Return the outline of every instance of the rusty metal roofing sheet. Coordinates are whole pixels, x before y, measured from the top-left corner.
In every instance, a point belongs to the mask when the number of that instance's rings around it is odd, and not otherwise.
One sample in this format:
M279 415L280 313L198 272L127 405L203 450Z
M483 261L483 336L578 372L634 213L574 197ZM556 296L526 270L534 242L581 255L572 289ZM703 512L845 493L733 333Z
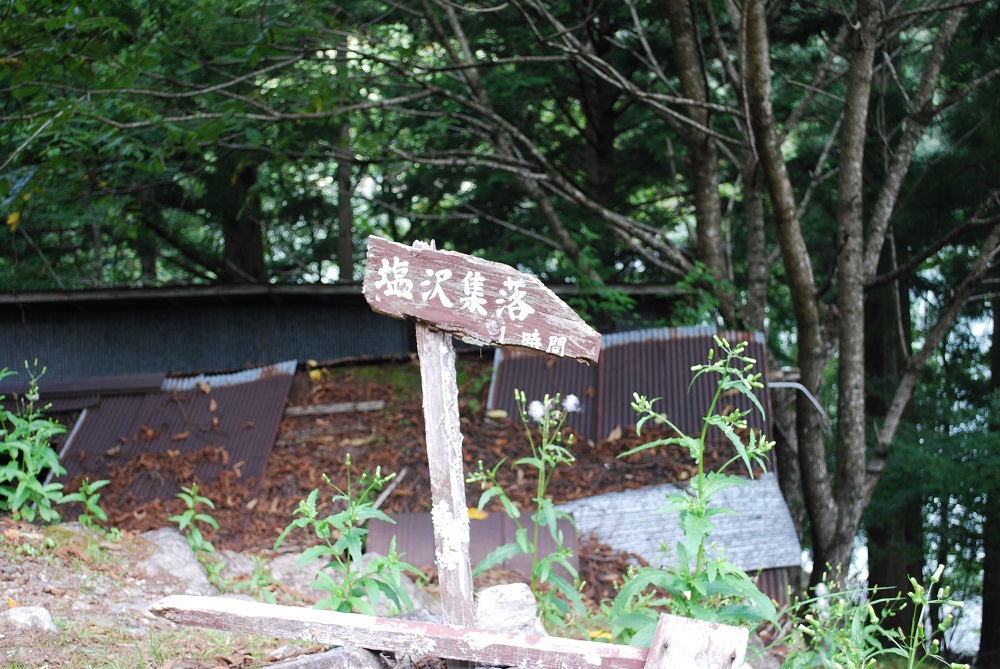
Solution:
M395 538L397 552L404 555L401 559L423 571L435 564L435 549L432 519L430 513L399 513L393 515L394 524L379 520L370 520L368 526L367 549L383 555L388 554L391 541ZM497 547L516 541L517 524L503 513L490 513L483 519L470 519L470 561L473 569ZM570 562L575 569L579 569L577 534L570 520L560 519L557 526L563 534L563 547L573 550ZM521 554L503 562L497 567L518 572L530 581L531 571L531 555ZM558 547L548 531L539 533L539 554L547 555L556 551ZM565 577L569 575L558 564L555 569Z
M238 381L223 377L195 377L168 380L167 388L144 393L101 397L99 402L84 409L62 449L61 460L67 472L61 479L68 482L80 474L95 478L107 478L112 467L122 467L137 457L147 453L184 455L208 448L212 456L199 461L195 474L202 481L211 481L224 469L239 470L241 480L260 479L273 445L295 369L295 361L253 370ZM141 501L173 496L186 481L176 481L158 470L142 471L129 490ZM199 380L208 385L197 386Z
M506 410L514 415L514 389L524 390L528 400L541 399L544 394L575 394L581 399L582 413L570 417L567 424L595 441L607 437L615 428L634 425L637 417L631 406L633 392L660 399L654 406L686 433L695 434L699 431L715 390L717 377L705 375L692 384L691 366L705 362L708 350L715 347L713 335L724 337L731 343L745 341L749 343L747 354L757 360L756 371L762 372L766 384L766 352L763 334L719 330L700 326L694 327L648 329L604 335L600 362L593 366L512 349L497 349L488 408ZM748 418L749 427L769 433L769 400L765 388L754 393L765 409L766 419L754 411ZM725 398L722 410L731 407L750 408L751 401L739 395Z

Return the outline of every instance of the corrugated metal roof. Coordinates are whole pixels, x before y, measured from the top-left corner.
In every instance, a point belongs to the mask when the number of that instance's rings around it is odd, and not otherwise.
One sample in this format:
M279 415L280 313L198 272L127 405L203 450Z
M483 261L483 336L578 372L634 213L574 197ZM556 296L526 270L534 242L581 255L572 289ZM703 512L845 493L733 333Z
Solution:
M744 485L729 488L717 494L712 506L736 510L738 514L720 514L711 518L716 525L710 540L724 551L727 559L751 574L759 570L801 566L801 550L792 520L774 474L768 473ZM591 532L601 541L616 550L638 554L655 566L674 563L676 559L672 554L677 542L683 538L677 512L651 513L664 507L666 495L679 492L680 488L666 484L647 488L608 493L569 502L557 508L573 515L579 532L584 536ZM670 552L664 552L661 546L666 546Z
M223 469L237 469L241 480L260 480L273 445L295 369L295 360L232 375L191 377L165 380L163 389L137 394L104 396L83 411L61 451L61 461L67 472L61 479L67 482L82 474L97 479L108 477L112 467L122 467L137 457L147 453L179 456L204 450L206 456L198 462L195 474L201 481L212 481ZM168 472L150 471L136 478L130 491L140 502L173 496L186 481L174 481ZM199 380L209 385L198 387Z
M241 369L276 360L298 359L332 360L365 356L374 358L409 353L413 324L373 313L357 289L355 294L295 299L284 295L282 304L275 303L276 296L260 296L257 304L241 299L219 297L209 304L193 298L178 301L178 307L166 299L100 302L79 309L57 304L39 304L26 309L16 318L7 318L0 307L0 365L23 370L24 360L38 360L48 367L47 381L169 371Z
M637 416L631 407L632 392L662 399L654 406L687 434L698 434L716 388L717 377L705 375L692 384L691 365L705 363L708 351L715 347L713 335L724 337L731 343L747 341L749 345L746 353L757 360L755 371L762 372L765 385L767 379L765 342L762 334L733 331L720 331L709 326L647 329L603 335L600 363L590 366L571 360L557 359L520 350L496 349L494 375L487 408L505 410L515 416L514 389L524 390L528 400L541 399L545 394L576 395L581 399L582 412L571 416L566 424L595 441L606 438L616 427L634 426ZM770 433L770 408L766 389L760 389L755 393L768 415L764 419L755 411L747 418L749 427ZM741 395L725 398L726 406L749 409L751 402Z

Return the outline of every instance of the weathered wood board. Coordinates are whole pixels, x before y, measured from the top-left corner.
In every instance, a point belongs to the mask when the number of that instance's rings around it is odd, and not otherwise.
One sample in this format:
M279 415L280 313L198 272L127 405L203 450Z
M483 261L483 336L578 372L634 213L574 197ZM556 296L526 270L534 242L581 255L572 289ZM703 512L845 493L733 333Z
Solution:
M363 293L374 311L396 317L412 316L469 343L525 348L564 357L597 362L600 350L600 334L593 330L567 305L536 278L502 264L451 251L411 247L371 235L368 241L367 263Z
M727 669L743 667L750 632L745 628L673 616L663 615L660 619L651 646L646 666L650 669Z
M541 637L456 626L317 610L216 597L173 595L161 600L150 608L154 614L180 624L265 635L335 645L353 645L377 651L402 652L475 662L487 666L536 667L540 669L593 668L641 669L646 666L647 649L554 637Z
M287 407L284 412L284 416L289 417L303 417L321 415L327 415L356 412L379 411L383 410L385 406L385 400L369 400L369 401L337 403L322 405L316 405L301 407L297 406Z
M455 358L451 335L431 329L428 325L418 324L416 330L418 353L421 366L421 378L426 440L432 500L431 512L436 551L436 563L445 622L469 627L473 622L472 596L473 587L469 554L470 530L465 488L465 475L460 424Z

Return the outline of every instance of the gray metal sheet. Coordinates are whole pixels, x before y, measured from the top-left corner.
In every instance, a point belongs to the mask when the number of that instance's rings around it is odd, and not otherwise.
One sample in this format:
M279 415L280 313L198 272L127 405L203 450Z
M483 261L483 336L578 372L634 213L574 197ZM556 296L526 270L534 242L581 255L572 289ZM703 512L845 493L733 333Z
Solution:
M719 514L712 519L716 526L710 540L724 551L728 559L749 573L764 569L801 566L802 554L793 523L774 474L768 473L759 478L721 492L713 500L713 506L736 510L738 514ZM664 507L666 494L681 492L680 488L667 484L634 490L608 493L569 502L558 507L574 516L579 532L583 535L593 532L596 537L616 550L639 554L653 566L675 563L674 546L683 538L677 512L653 513Z

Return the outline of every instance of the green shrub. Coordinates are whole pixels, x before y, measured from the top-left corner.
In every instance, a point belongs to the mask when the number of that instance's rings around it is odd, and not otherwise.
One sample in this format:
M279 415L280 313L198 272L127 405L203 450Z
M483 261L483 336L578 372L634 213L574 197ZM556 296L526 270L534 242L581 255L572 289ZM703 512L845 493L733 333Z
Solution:
M717 387L699 436L687 436L664 415L652 409L656 401L634 393L632 407L639 415L637 434L650 419L671 427L679 436L656 440L623 453L620 457L662 445L676 444L685 447L698 468L687 489L667 496L663 511L678 512L683 539L672 547L676 562L661 568L645 567L630 571L613 602L604 602L603 615L607 618L614 639L637 645L649 645L659 619L660 610L665 609L676 615L735 625L765 621L778 622L774 604L742 569L726 560L720 551L712 558L708 551L714 516L735 511L710 505L713 497L725 489L746 483L746 479L724 473L730 466L741 461L752 475L754 465L763 470L766 456L774 444L750 429L746 444L739 434L747 429L746 418L752 411L735 409L725 413L719 412L719 399L735 392L746 396L763 416L763 409L753 392L761 386L758 375L750 372L756 361L742 354L748 346L745 342L732 346L724 338L715 337L721 356L716 361L714 349L709 351L707 364L693 366L694 379L706 374L719 375ZM716 471L706 472L704 466L705 447L710 428L718 431L734 446L736 454Z
M374 506L373 497L394 475L382 476L378 467L373 476L365 471L357 482L352 479L350 456L346 458L347 482L345 491L333 485L325 474L324 481L336 491L331 500L342 509L322 518L317 505L318 490L314 489L294 512L299 516L282 531L273 548L278 548L293 529L300 528L309 529L320 542L303 552L298 561L300 567L319 557L327 563L317 574L313 587L328 592L329 596L317 603L316 607L345 612L357 611L374 615L374 606L384 594L401 612L410 609L412 603L402 584L403 571L420 574L416 568L400 560L395 548L395 537L391 542L389 554L363 561L364 539L368 532L365 526L370 519L395 522ZM327 568L339 574L339 581L325 572Z
M15 409L0 409L0 491L0 511L9 511L14 517L33 522L37 517L46 522L58 522L60 515L53 507L63 501L62 483L43 483L46 475L59 476L66 473L59 461L57 452L51 445L52 438L65 432L65 427L45 417L36 404L39 397L38 380L45 372L44 368L37 375L25 364L29 379L29 388L22 401L17 402ZM0 381L13 375L6 367L0 370Z

